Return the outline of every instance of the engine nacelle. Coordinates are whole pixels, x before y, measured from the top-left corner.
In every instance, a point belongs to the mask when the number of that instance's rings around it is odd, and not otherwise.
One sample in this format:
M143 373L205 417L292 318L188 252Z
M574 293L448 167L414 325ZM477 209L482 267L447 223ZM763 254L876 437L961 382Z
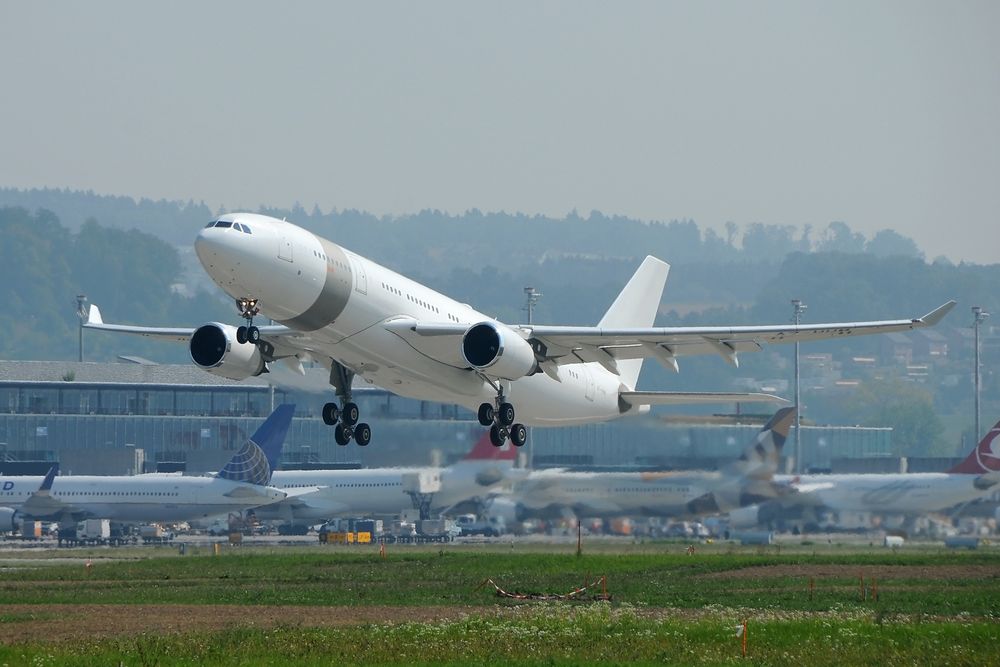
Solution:
M2 507L0 510L0 532L13 532L19 530L22 522L20 513L15 510L10 508Z
M728 514L730 528L743 529L756 527L761 523L760 514L760 506L756 505L752 505L732 510Z
M467 363L474 368L482 371L492 377L513 380L532 374L538 370L535 354L530 344L513 330L501 324L492 322L481 322L470 327L463 336L462 345L462 353Z
M189 347L192 360L196 365L210 373L235 380L240 380L259 375L266 370L265 361L257 346L251 343L238 343L236 336L236 328L229 325L213 322L199 327L191 336Z

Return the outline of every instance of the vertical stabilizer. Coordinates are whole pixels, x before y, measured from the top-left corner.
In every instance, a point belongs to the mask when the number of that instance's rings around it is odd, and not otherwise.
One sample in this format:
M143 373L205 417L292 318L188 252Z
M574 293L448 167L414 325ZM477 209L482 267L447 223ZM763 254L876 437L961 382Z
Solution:
M669 264L652 256L647 256L640 266L609 308L598 324L599 328L608 329L647 328L652 327L659 307L669 270ZM643 359L617 360L617 365L622 383L634 390L642 365Z
M509 440L505 440L503 447L496 447L492 444L488 430L479 438L473 447L462 459L463 462L507 461L505 460L514 461L517 457L518 451Z
M281 404L275 410L218 474L219 478L260 485L269 485L272 473L279 461L285 438L289 429L295 406L291 404Z
M1000 433L1000 421L990 429L990 430L971 453L960 463L946 472L954 474L982 474L1000 471L1000 442L995 441Z
M729 466L728 471L744 477L768 480L777 472L784 444L787 438L796 413L796 406L779 409L759 432L737 461Z

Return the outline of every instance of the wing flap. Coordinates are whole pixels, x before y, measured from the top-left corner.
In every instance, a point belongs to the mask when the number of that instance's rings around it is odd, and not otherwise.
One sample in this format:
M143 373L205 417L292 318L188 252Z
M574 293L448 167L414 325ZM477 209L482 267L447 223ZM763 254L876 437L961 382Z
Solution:
M767 402L788 403L787 400L778 396L764 393L701 392L668 392L646 391L624 391L619 394L623 400L633 406L644 405L680 405L740 402L741 403L763 403Z

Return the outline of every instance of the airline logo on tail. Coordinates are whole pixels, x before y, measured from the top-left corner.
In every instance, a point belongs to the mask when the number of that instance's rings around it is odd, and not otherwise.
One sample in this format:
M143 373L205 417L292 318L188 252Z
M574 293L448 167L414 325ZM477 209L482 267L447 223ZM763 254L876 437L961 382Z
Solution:
M1000 472L1000 441L996 440L1000 432L1000 422L997 422L980 442L976 448L959 464L947 472L954 474L982 474Z
M463 457L462 462L507 461L516 461L518 450L507 440L502 447L495 447L490 440L489 433L487 432L479 438L471 450Z
M755 441L748 446L735 464L735 471L744 476L757 478L768 479L776 473L784 444L788 435L796 413L796 406L779 409L756 436Z
M282 404L276 408L254 434L220 471L218 477L232 481L249 483L264 486L270 483L272 472L277 466L294 411L294 404Z

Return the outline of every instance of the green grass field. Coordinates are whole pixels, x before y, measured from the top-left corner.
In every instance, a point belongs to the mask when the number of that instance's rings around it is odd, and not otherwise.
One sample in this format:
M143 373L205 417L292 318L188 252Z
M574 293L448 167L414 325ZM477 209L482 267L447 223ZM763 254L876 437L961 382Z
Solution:
M89 570L79 560L65 564L36 558L0 559L0 664L358 664L387 663L570 664L587 662L701 664L737 662L798 665L885 664L1000 664L1000 554L989 548L971 552L863 549L851 550L801 548L780 552L706 545L690 556L677 544L603 546L577 556L563 547L395 547L383 561L374 547L227 549L215 557L207 547L180 557L174 549L96 550ZM563 593L605 575L611 602L529 602L497 597L492 586L478 586L488 578L509 591ZM177 626L153 621L158 609L177 616L206 614L204 627ZM106 614L129 620L118 632L113 617L91 636L87 617ZM212 616L235 605L237 621L222 625L210 623ZM734 628L747 620L748 657ZM282 620L282 609L298 609L294 620ZM149 631L131 613L150 617ZM264 622L263 612L275 613L277 620ZM423 610L432 617L413 620Z

